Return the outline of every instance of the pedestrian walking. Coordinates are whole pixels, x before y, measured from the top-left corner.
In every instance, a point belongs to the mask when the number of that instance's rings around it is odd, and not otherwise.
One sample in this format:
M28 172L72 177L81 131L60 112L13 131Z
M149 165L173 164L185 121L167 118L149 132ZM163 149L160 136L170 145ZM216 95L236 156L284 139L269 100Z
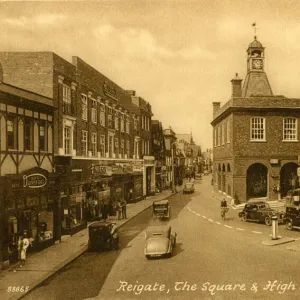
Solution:
M105 222L107 220L108 216L108 206L106 202L107 201L103 201L101 209L102 209L102 218Z
M20 236L18 244L19 256L21 262L20 263L20 267L22 267L26 262L26 255L27 249L29 245L29 241L27 237Z
M117 215L119 221L121 219L122 209L122 205L120 200L118 200L117 203Z
M125 199L123 199L122 204L122 217L123 219L127 219L126 208L126 206L127 204Z

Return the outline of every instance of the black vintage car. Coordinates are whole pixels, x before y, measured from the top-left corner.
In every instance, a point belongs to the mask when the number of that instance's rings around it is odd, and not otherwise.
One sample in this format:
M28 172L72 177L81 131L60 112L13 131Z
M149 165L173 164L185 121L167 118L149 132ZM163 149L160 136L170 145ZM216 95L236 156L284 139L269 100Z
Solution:
M171 207L168 200L166 199L162 200L154 201L153 204L153 218L170 218L171 212Z
M250 203L245 204L243 211L239 213L239 217L240 217L242 221L248 221L263 222L267 225L270 226L272 223L272 216L277 215L278 219L279 224L280 223L284 222L284 214L278 212L270 207L268 203L261 201L260 202L256 202Z
M300 229L300 189L296 189L288 191L286 198L286 216L285 214L286 220L286 227L288 230L292 230L294 228Z
M99 251L106 250L110 250L115 249L117 250L119 246L119 237L118 230L116 224L117 223L105 221L97 221L92 223L88 226L89 237L88 244L88 250L101 250Z

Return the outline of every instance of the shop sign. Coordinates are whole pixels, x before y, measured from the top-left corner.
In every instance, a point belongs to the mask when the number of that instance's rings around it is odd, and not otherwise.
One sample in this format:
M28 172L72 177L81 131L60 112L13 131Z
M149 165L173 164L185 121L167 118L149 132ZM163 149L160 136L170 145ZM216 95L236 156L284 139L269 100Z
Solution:
M123 166L123 171L126 173L132 173L133 171L133 167L128 165L124 165L126 166Z
M123 167L119 165L116 165L111 167L112 168L112 172L114 173L123 172Z
M96 165L92 165L90 169L91 170L91 174L94 175L104 175L111 176L112 174L112 167L108 166Z
M39 173L35 173L33 174L27 175L23 175L23 187L34 188L39 188L44 187L47 183L47 178L43 175Z
M144 157L144 164L147 165L145 164L150 165L154 165L154 160L155 160L153 156L148 156Z

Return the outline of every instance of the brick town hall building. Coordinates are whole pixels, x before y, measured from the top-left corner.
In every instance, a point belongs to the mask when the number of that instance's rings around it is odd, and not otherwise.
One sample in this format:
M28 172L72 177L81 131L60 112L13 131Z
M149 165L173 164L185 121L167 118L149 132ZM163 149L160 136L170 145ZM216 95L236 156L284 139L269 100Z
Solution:
M252 198L263 198L271 200L286 196L288 190L297 185L297 178L298 156L300 152L299 133L300 99L288 98L281 95L274 95L264 69L265 49L256 38L250 44L247 50L247 74L243 84L236 73L236 78L232 79L232 95L230 100L220 108L220 102L213 102L213 120L211 124L213 128L213 150L214 166L213 181L216 188L235 199L236 203L245 202Z

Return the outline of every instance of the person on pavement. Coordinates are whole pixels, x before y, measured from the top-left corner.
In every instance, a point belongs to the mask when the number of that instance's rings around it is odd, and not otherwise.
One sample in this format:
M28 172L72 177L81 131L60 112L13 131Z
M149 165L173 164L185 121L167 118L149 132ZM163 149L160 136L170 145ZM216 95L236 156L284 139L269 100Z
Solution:
M21 268L24 264L25 266L26 260L26 252L29 245L29 241L27 237L25 236L20 236L19 242L18 247L19 245L20 256L21 264L20 262L20 266Z
M117 208L116 206L117 210L117 215L119 221L121 218L122 209L122 205L120 200L118 200L117 203Z
M226 207L227 207L227 203L225 198L223 198L221 202L221 208Z
M127 219L126 208L126 206L127 204L125 199L124 198L121 204L122 206L122 217L123 219Z

